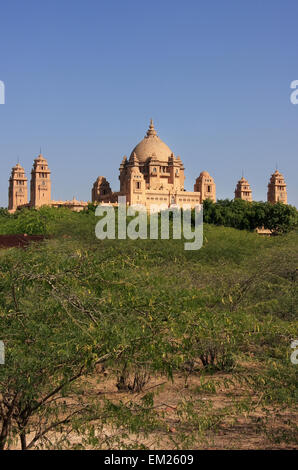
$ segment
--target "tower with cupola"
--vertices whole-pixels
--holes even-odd
[[[200,193],[200,201],[202,204],[205,199],[210,199],[214,202],[216,202],[216,186],[214,180],[207,171],[202,171],[199,176],[196,180],[194,187],[194,191]]]
[[[287,204],[287,192],[285,180],[283,175],[276,169],[276,170],[272,175],[269,182],[268,187],[267,197],[267,201],[273,204],[280,202],[286,204]]]
[[[250,185],[243,175],[242,177],[238,182],[236,186],[235,193],[235,199],[241,199],[250,202],[252,202],[252,191],[250,187]]]
[[[44,205],[50,205],[51,201],[51,181],[50,177],[51,173],[49,169],[47,160],[43,156],[41,152],[34,161],[33,166],[31,173],[30,196],[30,206],[38,208]]]
[[[28,203],[27,186],[27,179],[24,168],[18,163],[12,168],[10,179],[9,177],[8,210],[11,212],[15,212],[18,207],[24,205]]]

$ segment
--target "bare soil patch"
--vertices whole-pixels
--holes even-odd
[[[18,234],[14,235],[0,235],[0,249],[5,249],[15,247],[25,248],[32,242],[39,242],[43,240],[44,240],[44,236],[40,235],[31,235],[21,234]]]

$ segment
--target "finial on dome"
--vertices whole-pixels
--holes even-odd
[[[154,127],[153,120],[151,117],[150,122],[149,128],[147,132],[147,137],[152,136],[156,136],[157,134],[155,129]]]

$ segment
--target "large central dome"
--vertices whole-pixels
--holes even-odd
[[[154,154],[157,159],[164,162],[168,162],[168,158],[171,156],[172,152],[170,148],[158,137],[155,129],[153,123],[152,118],[150,124],[150,125],[146,135],[142,141],[138,143],[136,147],[132,150],[131,157],[135,153],[137,157],[140,162],[144,162],[150,157]]]

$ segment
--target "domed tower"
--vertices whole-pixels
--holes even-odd
[[[34,161],[33,166],[31,173],[30,196],[30,205],[36,208],[40,207],[44,205],[51,205],[51,181],[50,177],[51,173],[48,167],[48,163],[41,153],[40,153]]]
[[[117,202],[119,197],[125,197],[127,205],[143,204],[148,210],[152,207],[155,211],[157,206],[158,208],[175,206],[182,207],[186,205],[191,207],[195,207],[200,204],[200,193],[187,191],[184,188],[184,167],[180,157],[175,155],[168,146],[158,136],[151,118],[149,128],[145,136],[134,148],[131,153],[129,159],[124,155],[119,170],[120,192],[113,192],[107,196],[103,194],[102,190],[105,186],[103,180],[97,181],[93,187],[92,194],[93,201],[97,197],[97,202],[112,203]],[[213,180],[207,173],[209,186],[205,189],[211,188],[209,193],[204,197],[212,197],[215,201],[215,185]]]
[[[13,212],[20,206],[24,205],[28,203],[27,186],[27,179],[24,168],[18,163],[12,168],[11,175],[9,179],[9,183],[8,206],[8,211]]]
[[[282,174],[277,170],[272,174],[268,185],[267,200],[267,201],[273,204],[280,202],[287,204],[287,193],[285,180]]]
[[[125,156],[120,166],[120,192],[127,192],[127,180],[132,160],[137,163],[140,172],[144,175],[145,185],[146,189],[158,190],[162,189],[167,190],[174,189],[180,191],[184,191],[184,167],[180,157],[175,157],[171,150],[158,136],[153,123],[151,118],[149,128],[143,140],[137,144],[132,151],[129,160]]]
[[[200,199],[201,203],[206,199],[210,199],[215,202],[216,202],[216,186],[214,180],[207,171],[202,171],[199,176],[196,180],[194,187],[194,191],[200,193]]]
[[[235,191],[235,199],[241,199],[247,201],[252,202],[252,191],[250,187],[250,185],[246,179],[242,176],[242,177],[238,182]]]

